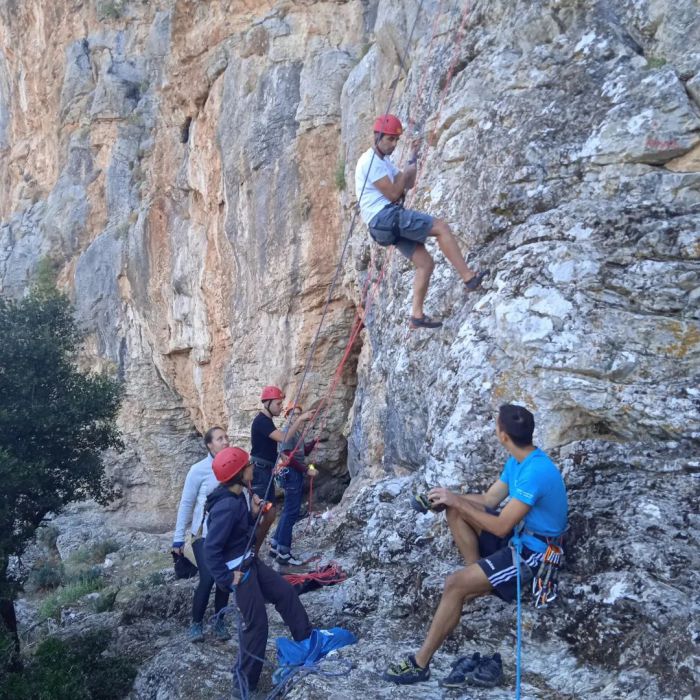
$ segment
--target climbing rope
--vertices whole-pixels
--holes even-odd
[[[520,533],[516,531],[511,540],[511,545],[514,549],[514,558],[516,569],[517,612],[516,633],[516,687],[515,696],[516,700],[520,700],[521,694],[521,675],[522,671],[521,660],[522,636],[522,620],[521,597],[521,585],[522,543]]]
[[[321,420],[316,432],[317,436],[325,426],[330,399],[334,393],[358,335],[364,325],[393,255],[393,247],[385,254],[383,264],[375,280],[371,282],[371,272],[367,275],[346,347],[333,375],[328,391],[317,407],[309,425],[305,426],[295,447],[289,454],[293,455],[302,442],[311,425],[315,424],[320,414]],[[298,403],[317,348],[319,339],[340,274],[350,240],[358,218],[359,202],[366,186],[375,152],[373,150],[372,159],[358,197],[358,204],[354,210],[341,252],[327,295],[319,323],[307,356],[304,368],[293,402]],[[458,56],[457,52],[462,39],[468,17],[468,6],[465,5],[453,54],[442,91],[436,120],[437,124],[457,64]],[[234,605],[223,609],[219,614],[225,614],[233,607],[237,614],[237,624],[239,636],[239,657],[232,673],[244,699],[248,697],[247,680],[241,670],[241,662],[244,653],[250,655],[243,647],[241,618],[236,606],[234,593]],[[401,72],[405,70],[405,58],[399,53],[399,73],[393,82],[390,97],[384,114],[388,114],[393,103]],[[406,55],[425,1],[420,0],[406,45]],[[261,508],[258,513],[245,550],[249,552],[258,525],[263,513]],[[267,494],[279,469],[280,455],[277,456],[266,490]],[[275,698],[291,679],[285,678],[284,682],[274,689],[269,698]],[[438,12],[433,21],[429,50],[434,38],[440,12]],[[311,518],[313,488],[310,484],[309,514]],[[417,168],[416,180],[424,162],[422,157]],[[291,425],[289,421],[284,432],[285,439]],[[421,75],[421,85],[426,78],[427,71]],[[305,673],[315,672],[311,667],[307,667]],[[415,191],[410,194],[410,202],[415,195]],[[518,577],[518,592],[521,583]],[[439,10],[443,7],[440,1]]]
[[[359,200],[364,192],[375,153],[374,152],[358,198],[358,205],[353,213],[348,231],[345,237],[338,262],[331,282],[318,326],[308,353],[302,376],[295,395],[293,403],[298,404],[317,347],[320,336],[342,267],[349,242],[357,220],[359,207]],[[238,660],[235,666],[233,674],[243,699],[247,700],[248,696],[247,680],[241,670],[241,664],[244,653],[251,655],[243,646],[241,618],[239,613],[237,622],[239,641],[239,649]],[[404,57],[399,54],[399,73],[394,81],[385,114],[390,112],[396,92],[401,72],[405,69]],[[254,540],[256,531],[264,510],[260,508],[258,512],[244,551],[248,553]],[[420,1],[406,45],[408,51],[424,2]],[[266,497],[269,492],[278,470],[280,455],[278,454],[265,491]],[[285,427],[284,438],[286,439],[291,423],[289,421]],[[302,442],[308,427],[304,428],[299,442]],[[233,572],[240,570],[242,562]],[[228,606],[219,613],[226,615],[223,611],[232,606]]]

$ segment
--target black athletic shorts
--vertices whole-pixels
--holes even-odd
[[[479,553],[482,558],[476,562],[484,572],[497,595],[506,602],[511,602],[515,600],[517,595],[517,570],[514,562],[513,551],[508,545],[511,537],[501,538],[483,530],[479,537]],[[527,567],[521,572],[521,588],[535,576],[545,553],[534,552],[523,545],[521,556]]]

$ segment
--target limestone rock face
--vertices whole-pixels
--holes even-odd
[[[447,573],[460,564],[443,519],[406,510],[410,493],[434,484],[479,491],[494,482],[506,457],[493,436],[494,412],[502,402],[524,403],[537,415],[536,441],[562,466],[570,492],[571,519],[563,599],[551,612],[525,611],[528,697],[691,698],[696,669],[698,444],[700,436],[700,19],[695,0],[591,3],[557,0],[534,3],[359,0],[304,2],[78,2],[30,0],[0,8],[0,287],[5,294],[23,294],[41,258],[51,259],[87,325],[89,361],[125,378],[127,399],[121,420],[129,448],[111,467],[123,490],[114,514],[125,524],[162,530],[171,526],[184,472],[203,452],[195,434],[223,422],[236,442],[246,445],[260,385],[279,382],[292,396],[304,378],[302,401],[316,401],[330,388],[358,307],[365,324],[334,389],[317,462],[336,486],[348,469],[353,481],[340,506],[318,527],[313,545],[343,558],[354,575],[344,586],[320,594],[318,624],[347,623],[363,637],[350,656],[364,672],[419,644]],[[427,243],[437,262],[427,301],[427,312],[445,318],[442,330],[407,332],[413,269],[401,256],[371,245],[364,225],[356,225],[345,247],[354,205],[354,164],[371,142],[370,120],[387,108],[408,126],[397,160],[407,159],[414,139],[420,155],[418,183],[408,202],[450,222],[472,267],[491,270],[483,290],[468,295],[434,243]],[[435,662],[436,677],[472,645],[512,657],[513,609],[487,599],[474,604]],[[343,697],[394,697],[365,673],[352,673],[333,687]],[[134,697],[149,697],[176,659],[166,653],[138,678]],[[312,360],[307,360],[341,252],[346,253]],[[305,698],[330,692],[322,679],[308,678],[296,692]],[[441,697],[436,682],[405,697]]]

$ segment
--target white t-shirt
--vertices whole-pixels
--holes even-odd
[[[392,202],[375,187],[374,183],[386,176],[393,182],[396,176],[400,171],[394,164],[389,155],[381,159],[371,147],[359,159],[356,167],[355,178],[356,195],[359,200],[361,215],[365,223],[369,224],[376,214]],[[369,169],[369,177],[367,175]]]

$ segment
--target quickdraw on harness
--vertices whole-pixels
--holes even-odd
[[[535,608],[540,609],[546,607],[556,599],[558,594],[558,575],[563,556],[563,550],[560,545],[548,540],[548,546],[537,573],[532,582],[533,604]]]

